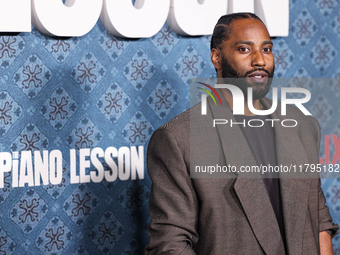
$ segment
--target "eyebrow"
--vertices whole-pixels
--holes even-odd
[[[250,41],[238,41],[234,43],[233,46],[238,46],[236,45],[243,44],[254,45],[254,42]],[[264,41],[263,40],[262,45],[268,44],[273,45],[272,41]]]

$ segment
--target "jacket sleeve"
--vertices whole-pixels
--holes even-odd
[[[148,230],[150,241],[149,245],[146,246],[145,251],[146,255],[157,254],[195,255],[194,248],[198,239],[198,235],[196,230],[197,226],[198,204],[197,199],[189,173],[189,163],[185,162],[183,154],[176,138],[167,129],[160,129],[155,132],[150,141],[148,149],[147,164],[148,172],[151,178],[152,182],[149,204],[150,217],[151,219]]]
[[[339,227],[338,225],[332,222],[332,218],[330,214],[329,209],[326,204],[326,200],[321,187],[321,182],[319,178],[318,182],[319,188],[319,232],[323,231],[327,231],[331,236],[332,238],[337,234]],[[320,131],[320,127],[318,122],[316,119],[312,118],[317,134],[317,138],[318,150],[320,147],[321,138]]]
[[[321,187],[321,183],[318,184],[320,184],[319,193],[319,232],[323,231],[327,231],[330,234],[332,238],[337,234],[339,227],[338,225],[333,223],[332,220],[329,210],[329,209],[325,203],[326,203],[326,199],[325,198]]]

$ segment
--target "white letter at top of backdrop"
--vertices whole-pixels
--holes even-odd
[[[135,4],[133,5],[131,0],[104,0],[102,12],[100,17],[103,24],[110,34],[120,37],[131,38],[146,38],[151,37],[160,31],[166,20],[168,15],[170,4],[170,0],[135,0]]]
[[[288,36],[289,32],[289,0],[256,0],[255,3],[255,12],[262,20],[266,25],[269,32],[270,36]]]
[[[212,34],[214,27],[221,16],[227,14],[228,2],[227,0],[171,0],[170,10],[167,21],[169,25],[176,33],[189,36],[208,35]]]
[[[257,0],[229,0],[228,5],[228,14],[233,13],[243,12],[247,12],[254,13],[255,7],[254,2]]]
[[[254,13],[261,18],[261,19],[266,25],[269,32],[270,36],[288,36],[289,32],[289,0],[229,0],[228,13],[245,12],[249,12]]]
[[[31,32],[31,0],[0,0],[0,32]]]
[[[64,37],[79,37],[88,33],[96,24],[99,18],[102,7],[102,0],[66,0],[64,5],[62,0],[32,0],[32,22],[35,28],[44,34],[53,36]]]

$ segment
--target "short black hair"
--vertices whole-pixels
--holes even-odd
[[[215,26],[212,36],[211,40],[210,49],[216,48],[220,48],[223,41],[229,39],[231,32],[231,23],[236,20],[243,19],[253,19],[261,21],[263,24],[263,21],[256,15],[252,13],[247,12],[244,12],[240,13],[234,13],[225,15],[221,17],[220,18]]]

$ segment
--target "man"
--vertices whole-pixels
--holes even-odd
[[[320,139],[319,127],[315,119],[306,116],[292,106],[288,110],[286,118],[299,120],[296,128],[286,128],[276,124],[273,128],[266,124],[263,128],[251,129],[239,127],[212,127],[212,119],[222,118],[240,121],[253,115],[245,103],[245,116],[233,116],[233,98],[229,90],[223,90],[222,102],[224,107],[216,107],[208,100],[208,112],[206,116],[201,116],[199,107],[195,106],[177,117],[156,131],[150,141],[148,152],[148,171],[153,183],[150,196],[150,212],[151,220],[149,228],[150,243],[146,248],[146,254],[207,254],[211,255],[230,254],[332,254],[331,237],[337,232],[338,226],[333,224],[320,185],[320,179],[282,178],[278,179],[273,176],[265,176],[261,178],[250,178],[244,173],[226,174],[227,178],[189,178],[194,164],[206,164],[233,165],[239,169],[242,165],[272,164],[276,165],[303,164],[317,164]],[[270,101],[264,97],[268,91],[274,72],[274,58],[272,52],[272,43],[266,27],[258,17],[249,13],[237,13],[221,17],[214,29],[211,45],[211,60],[216,69],[218,78],[241,78],[242,82],[234,84],[244,91],[250,86],[253,90],[253,105],[255,109],[269,109],[271,105]],[[190,116],[198,116],[195,125],[190,124]],[[276,111],[270,117],[278,119],[283,117]]]

